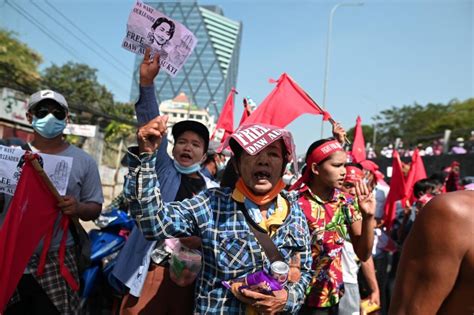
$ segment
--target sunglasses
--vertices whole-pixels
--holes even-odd
[[[48,115],[50,113],[52,113],[56,119],[57,118],[59,120],[64,120],[66,117],[66,111],[59,109],[54,109],[50,112],[47,108],[39,108],[39,109],[34,111],[34,116],[41,119]]]

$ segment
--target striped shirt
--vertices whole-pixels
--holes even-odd
[[[125,179],[124,192],[130,203],[130,209],[144,235],[149,239],[163,239],[176,237],[199,236],[202,240],[203,267],[196,283],[196,298],[195,313],[204,314],[243,314],[246,306],[232,295],[231,291],[222,286],[222,282],[242,277],[263,269],[269,271],[270,262],[265,255],[264,251],[250,229],[244,215],[238,208],[238,204],[232,197],[232,190],[228,188],[216,188],[205,190],[191,199],[187,199],[181,202],[163,203],[155,170],[156,154],[142,154],[138,156],[132,153],[133,147],[129,152],[129,172]],[[288,202],[290,211],[283,223],[272,236],[273,241],[288,264],[291,258],[299,253],[301,260],[301,278],[297,283],[287,283],[288,299],[284,311],[288,313],[296,313],[304,302],[305,291],[312,277],[311,265],[312,261],[310,248],[308,227],[303,213],[298,205],[296,193],[280,193]]]

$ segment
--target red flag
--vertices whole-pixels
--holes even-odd
[[[42,237],[50,230],[54,228],[54,223],[58,215],[57,200],[33,166],[29,158],[25,158],[25,163],[18,184],[3,225],[0,230],[0,277],[1,281],[0,292],[0,313],[3,311],[14,291],[22,275],[29,260]]]
[[[393,152],[392,171],[392,175],[390,183],[390,189],[388,194],[386,200],[384,208],[384,221],[386,226],[389,231],[396,216],[396,202],[403,199],[405,195],[405,178],[402,171],[402,164],[398,153],[395,149]]]
[[[360,116],[358,116],[356,122],[355,130],[354,139],[352,147],[352,151],[351,153],[353,158],[353,162],[358,163],[362,161],[366,160],[365,142],[362,129],[361,120]]]
[[[277,85],[254,112],[245,120],[244,125],[258,123],[268,124],[283,128],[302,114],[306,113],[324,116],[324,120],[328,120],[331,116],[319,107],[293,79],[284,72],[277,81]]]
[[[233,126],[234,116],[234,95],[236,92],[235,88],[232,88],[228,95],[225,103],[220,114],[217,124],[211,139],[213,139],[217,130],[222,129],[224,130],[224,134],[221,140],[221,143],[230,135],[232,134],[234,130]]]
[[[427,178],[426,172],[422,158],[419,154],[419,150],[416,148],[414,152],[412,157],[412,161],[409,172],[407,178],[405,189],[404,202],[409,199],[411,205],[416,200],[415,195],[414,197],[413,192],[414,184],[419,180]]]

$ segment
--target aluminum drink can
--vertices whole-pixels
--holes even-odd
[[[289,269],[290,269],[288,264],[282,261],[275,261],[270,265],[271,273],[272,277],[275,279],[282,285],[286,284],[288,277]]]

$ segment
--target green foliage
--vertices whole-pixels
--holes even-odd
[[[406,145],[411,146],[421,143],[431,143],[433,139],[441,138],[446,129],[452,130],[452,137],[462,136],[468,138],[471,130],[474,130],[474,98],[461,102],[455,99],[448,104],[428,104],[424,106],[417,104],[391,108],[380,112],[374,119],[377,123],[377,142],[382,145],[393,143],[396,138],[401,138]]]
[[[114,105],[113,95],[106,87],[97,81],[96,69],[92,68],[87,65],[77,63],[69,62],[61,66],[53,65],[44,70],[43,79],[43,84],[42,88],[50,88],[63,94],[71,106],[70,107],[78,113],[77,122],[99,123],[98,118],[90,113],[90,109],[97,112],[107,112],[104,110]]]
[[[42,61],[42,56],[23,43],[17,40],[12,32],[0,29],[0,86],[7,87],[29,94],[35,91],[39,87],[41,78],[37,68]]]
[[[365,142],[372,142],[374,129],[373,130],[373,126],[367,125],[362,125],[362,129]],[[348,129],[347,135],[348,139],[352,142],[354,141],[355,129],[355,127],[352,127],[349,131]]]
[[[126,139],[134,136],[136,127],[134,126],[116,121],[111,121],[105,129],[105,140],[108,142],[115,142],[121,139]],[[133,121],[135,113],[134,105],[130,103],[122,103],[118,102],[107,109],[108,113],[128,120]]]

